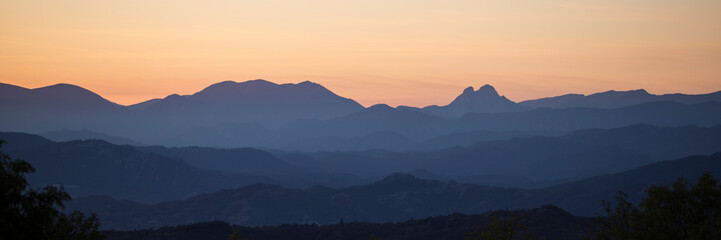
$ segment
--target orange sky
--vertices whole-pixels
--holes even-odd
[[[252,1],[238,0],[216,1],[155,1],[139,0],[105,1],[96,0],[74,1],[0,0],[0,82],[34,88],[63,82],[83,86],[119,104],[130,104],[175,93],[192,94],[213,83],[227,80],[242,81],[261,78],[278,83],[295,83],[307,80],[319,83],[342,96],[352,98],[367,106],[377,103],[419,106],[448,103],[467,86],[494,85],[500,93],[515,101],[572,93],[590,93],[612,89],[621,90],[644,88],[653,93],[705,93],[721,90],[721,0],[666,1],[662,0],[606,0],[602,1],[502,0],[497,1],[461,0],[366,0]]]

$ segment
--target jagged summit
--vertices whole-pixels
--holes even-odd
[[[505,97],[499,95],[495,88],[489,84],[485,84],[479,89],[474,91],[473,87],[471,86],[465,89],[462,94],[457,97],[450,105],[459,104],[478,104],[477,101],[497,101],[498,98],[502,98],[505,99]]]
[[[458,96],[449,104],[445,106],[438,106],[434,105],[425,107],[419,110],[426,113],[438,116],[450,118],[455,118],[470,113],[486,113],[509,112],[515,112],[527,109],[499,94],[494,87],[488,84],[486,84],[476,90],[471,86],[464,89],[462,93]]]
[[[460,116],[467,113],[474,112],[488,113],[489,112],[510,112],[523,110],[524,108],[502,96],[498,94],[495,88],[488,84],[486,84],[474,92],[473,87],[469,87],[464,90],[462,94],[458,96],[455,100],[448,105],[443,107],[444,108],[448,109],[453,116]]]
[[[498,97],[499,95],[494,87],[488,84],[486,84],[480,88],[475,92],[477,96],[478,95],[494,96]]]
[[[471,94],[475,91],[473,87],[471,86],[470,86],[465,89],[464,90],[462,93],[463,94]]]
[[[473,90],[475,89],[471,86],[467,87],[462,93],[461,96],[465,95],[467,96],[471,95],[475,96],[479,95],[484,96],[499,96],[499,95],[494,87],[488,84],[486,84],[477,90]]]

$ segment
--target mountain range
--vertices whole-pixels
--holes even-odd
[[[693,181],[705,171],[721,172],[721,152],[710,156],[698,156],[660,162],[619,173],[594,177],[537,190],[492,187],[451,181],[446,182],[420,179],[408,174],[394,174],[371,184],[336,189],[318,186],[305,189],[292,189],[266,184],[256,184],[204,194],[183,200],[166,202],[153,205],[138,205],[106,198],[94,197],[90,199],[79,198],[69,204],[69,208],[98,213],[110,229],[130,229],[147,228],[217,220],[249,226],[276,225],[283,223],[329,224],[338,222],[340,218],[351,221],[387,222],[409,220],[458,212],[466,214],[479,214],[494,209],[529,209],[552,203],[575,215],[588,216],[599,216],[602,212],[600,200],[612,200],[618,190],[629,193],[634,203],[644,196],[643,190],[652,185],[668,185],[680,176]],[[131,206],[120,214],[115,209],[119,206]]]
[[[152,119],[164,119],[169,118],[201,126],[229,122],[241,123],[248,122],[260,122],[269,126],[276,126],[293,120],[306,118],[323,119],[345,115],[361,110],[363,106],[352,100],[337,95],[320,85],[309,81],[302,82],[297,84],[277,84],[260,79],[240,83],[227,81],[214,84],[192,95],[182,96],[175,94],[159,100],[152,100],[129,106],[129,108],[138,110],[145,117]]]
[[[516,103],[501,95],[491,85],[466,89],[448,105],[419,108],[378,104],[366,108],[315,83],[277,84],[262,79],[238,83],[230,81],[214,84],[192,95],[174,95],[129,106],[115,104],[88,90],[67,84],[31,89],[0,83],[0,139],[9,142],[2,147],[3,153],[26,160],[38,170],[27,177],[31,186],[62,185],[73,197],[67,208],[99,213],[105,228],[124,229],[147,228],[218,220],[251,226],[287,224],[334,224],[339,220],[377,222],[403,221],[453,213],[480,214],[490,210],[506,208],[530,209],[552,204],[582,216],[597,216],[601,211],[600,200],[612,200],[617,190],[626,191],[634,202],[644,196],[643,189],[654,184],[667,185],[678,177],[695,178],[705,171],[721,172],[721,92],[699,95],[668,94],[654,95],[642,90],[620,92],[612,91],[588,95],[568,95]]]
[[[396,108],[381,104],[365,108],[351,99],[340,97],[322,86],[308,81],[296,84],[276,84],[261,79],[243,82],[228,81],[214,84],[192,95],[171,95],[162,99],[155,99],[129,106],[115,104],[90,91],[73,85],[61,84],[35,89],[28,89],[7,84],[0,84],[0,131],[32,132],[45,134],[54,139],[65,140],[93,135],[86,132],[78,136],[79,131],[95,132],[95,136],[114,142],[156,144],[169,146],[256,147],[306,151],[327,150],[404,149],[410,150],[427,149],[427,143],[446,135],[461,134],[475,131],[514,132],[522,136],[533,135],[551,135],[586,128],[609,128],[641,123],[663,126],[677,126],[688,125],[711,126],[720,124],[719,92],[701,95],[651,95],[644,91],[616,92],[612,91],[585,96],[572,95],[515,103],[502,96],[489,84],[476,89],[469,87],[448,105],[419,108],[401,106]],[[571,104],[544,105],[539,102],[560,102]],[[386,139],[390,144],[379,144]],[[119,137],[128,141],[117,141]]]
[[[636,125],[617,129],[589,129],[553,137],[528,137],[480,142],[466,147],[455,147],[427,152],[360,151],[303,153],[248,148],[222,149],[202,147],[173,147],[116,145],[100,140],[80,140],[65,142],[54,142],[36,135],[20,133],[0,133],[0,138],[8,142],[2,149],[12,156],[26,160],[35,166],[40,174],[31,175],[29,179],[32,185],[63,184],[73,196],[107,195],[117,199],[126,199],[142,203],[154,203],[185,198],[225,188],[233,188],[255,183],[271,184],[291,188],[305,188],[316,185],[339,187],[367,184],[394,172],[410,172],[417,176],[445,181],[450,180],[486,185],[532,189],[544,187],[598,175],[615,173],[650,163],[692,155],[702,155],[721,151],[721,127],[706,128],[690,126],[685,127],[663,128],[645,125]]]

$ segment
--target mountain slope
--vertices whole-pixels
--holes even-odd
[[[59,84],[33,89],[28,89],[13,85],[0,83],[0,110],[4,111],[8,110],[34,112],[45,111],[59,112],[76,111],[106,111],[110,109],[117,109],[121,107],[84,88],[78,86],[67,84]]]
[[[11,131],[40,132],[58,130],[64,128],[76,129],[85,128],[96,128],[111,125],[106,121],[120,115],[124,110],[122,106],[115,104],[88,90],[77,86],[66,84],[60,84],[34,89],[28,89],[7,84],[0,84],[0,112],[3,116],[0,120],[0,131]]]
[[[217,220],[251,226],[291,223],[311,223],[326,224],[338,222],[342,218],[347,221],[362,221],[379,222],[402,221],[457,212],[468,214],[478,214],[494,209],[530,209],[549,204],[557,205],[575,214],[586,216],[597,216],[601,214],[601,200],[612,200],[617,190],[623,190],[630,194],[635,202],[643,196],[643,189],[654,184],[669,184],[678,177],[697,178],[704,171],[712,171],[718,180],[721,170],[721,152],[710,156],[698,156],[657,163],[616,174],[600,176],[539,190],[527,190],[491,187],[450,181],[446,182],[419,179],[408,174],[394,174],[372,184],[336,189],[317,186],[304,190],[282,188],[274,185],[258,184],[201,195],[179,201],[166,202],[119,214],[99,209],[100,218],[113,224],[104,227],[116,229],[137,229]],[[75,206],[82,210],[84,206]],[[110,206],[123,205],[119,203]]]
[[[429,114],[449,118],[456,118],[468,113],[487,113],[510,112],[514,112],[526,110],[527,108],[509,100],[504,96],[499,95],[493,86],[487,84],[476,90],[472,87],[468,87],[448,105],[444,106],[438,106],[434,105],[421,108],[403,106],[399,106],[398,109],[407,109],[420,111]]]
[[[417,169],[428,169],[438,174],[455,178],[488,175],[530,178],[534,180],[547,180],[586,177],[622,171],[653,162],[698,154],[710,154],[721,150],[721,126],[706,128],[690,126],[680,127],[658,127],[647,125],[633,125],[625,127],[612,129],[594,129],[577,131],[566,135],[553,137],[522,137],[505,140],[480,142],[466,147],[455,147],[432,151],[418,152],[367,151],[345,152],[324,152],[306,153],[307,158],[286,159],[290,164],[339,172],[344,172],[362,176],[370,176],[409,171]],[[284,154],[279,153],[282,159]]]
[[[707,127],[721,124],[721,102],[709,102],[689,105],[675,102],[649,102],[636,105],[615,109],[583,108],[574,108],[552,109],[546,108],[514,113],[499,113],[495,114],[469,113],[460,118],[453,120],[453,125],[458,131],[477,130],[508,131],[569,131],[592,128],[613,128],[636,124],[645,124],[668,127],[695,125]]]
[[[304,190],[283,188],[275,185],[256,184],[229,190],[223,190],[209,194],[205,194],[179,201],[166,202],[150,206],[132,214],[100,216],[119,225],[106,227],[118,229],[143,228],[171,225],[188,224],[201,221],[220,220],[232,223],[252,226],[265,225],[275,225],[285,223],[312,223],[327,224],[337,222],[341,217],[348,221],[361,221],[384,222],[446,214],[454,212],[483,213],[489,209],[500,208],[512,199],[524,198],[523,190],[494,188],[475,185],[423,180],[407,175],[395,174],[373,184],[339,189],[317,187]],[[489,199],[483,196],[494,196]]]
[[[701,128],[692,126],[673,128],[662,128],[646,125],[634,125],[622,128],[582,130],[560,137],[540,137],[520,138],[504,141],[482,142],[466,148],[455,148],[428,153],[429,160],[421,164],[421,168],[432,169],[438,173],[448,175],[479,175],[488,174],[522,176],[542,180],[585,177],[622,171],[664,159],[673,159],[696,154],[710,154],[721,150],[721,126],[710,128]]]
[[[277,84],[260,79],[243,82],[237,82],[227,81],[214,84],[192,95],[181,96],[177,95],[172,95],[148,105],[141,110],[146,114],[160,116],[186,117],[202,116],[204,125],[210,125],[225,122],[234,122],[238,123],[255,121],[270,125],[277,125],[293,120],[305,118],[324,119],[348,114],[363,109],[361,105],[350,99],[340,97],[322,86],[318,84],[307,81],[296,84]]]
[[[261,80],[245,82],[224,82],[212,85],[195,94],[186,96],[174,95],[133,107],[123,107],[112,103],[82,88],[64,84],[37,89],[27,89],[6,84],[0,85],[0,114],[0,131],[45,132],[66,129],[85,129],[156,145],[220,147],[228,148],[251,147],[278,148],[288,150],[364,150],[383,147],[380,143],[386,140],[398,143],[394,147],[410,150],[441,148],[424,145],[430,139],[448,134],[485,131],[530,133],[544,135],[590,128],[611,128],[637,124],[649,124],[661,126],[682,126],[686,125],[713,126],[721,124],[721,103],[715,102],[688,104],[673,102],[649,102],[616,109],[583,108],[543,109],[486,113],[479,112],[494,106],[518,105],[500,96],[490,85],[474,91],[471,87],[444,109],[460,109],[466,115],[451,119],[424,113],[422,109],[404,108],[392,108],[382,103],[365,109],[351,100],[337,96],[320,85],[309,82],[294,84],[276,84]],[[473,143],[465,140],[446,139],[454,145],[442,145],[446,147]],[[333,148],[318,148],[330,141]],[[459,138],[469,137],[461,134]]]
[[[6,153],[15,158],[19,158],[29,162],[36,168],[37,174],[28,175],[29,182],[35,186],[42,186],[61,183],[72,196],[104,195],[146,203],[151,203],[183,198],[224,188],[235,187],[257,182],[274,182],[267,178],[244,174],[204,170],[197,169],[180,160],[142,152],[131,146],[119,146],[98,140],[74,141],[57,143],[28,134],[8,133],[0,133],[0,138],[8,142]]]
[[[520,102],[519,104],[531,108],[558,108],[579,107],[602,108],[619,108],[648,102],[661,101],[670,101],[688,104],[694,104],[712,101],[721,102],[721,91],[705,94],[694,95],[680,94],[670,94],[658,95],[650,94],[642,88],[638,90],[624,91],[609,91],[587,95],[577,94],[570,94],[554,97],[544,98]]]
[[[170,158],[181,159],[193,166],[198,168],[225,171],[242,172],[256,174],[276,175],[299,171],[299,168],[288,164],[265,151],[251,148],[219,149],[213,148],[190,147],[176,148],[169,148],[157,146],[151,147],[139,147],[139,149],[145,152],[152,153]]]
[[[192,95],[182,96],[175,94],[162,99],[156,99],[126,107],[115,104],[85,89],[73,85],[61,84],[35,89],[28,89],[7,84],[0,84],[0,111],[4,116],[0,120],[0,131],[45,132],[66,129],[86,129],[149,143],[169,143],[174,145],[197,144],[192,140],[186,140],[175,143],[170,139],[194,139],[197,128],[206,133],[206,128],[218,128],[218,126],[240,126],[256,124],[262,127],[273,127],[299,119],[326,119],[347,115],[365,108],[353,100],[341,97],[318,84],[306,81],[296,84],[277,84],[263,80],[254,80],[240,83],[228,81],[214,84]],[[273,137],[261,132],[262,136],[255,138],[235,140],[233,147],[265,145],[273,141]],[[264,143],[257,139],[270,139]],[[202,141],[202,145],[213,146]],[[215,135],[222,134],[220,129]]]

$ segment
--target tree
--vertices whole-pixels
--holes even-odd
[[[513,213],[508,216],[502,217],[501,216],[502,211],[498,210],[493,212],[490,219],[491,223],[485,226],[478,226],[475,231],[466,234],[466,240],[513,240],[517,239],[526,240],[532,240],[533,238],[531,234],[526,232],[521,235],[521,232],[526,230],[525,226],[517,222],[518,218],[518,213]]]
[[[697,185],[691,186],[685,179],[680,178],[670,186],[651,186],[646,191],[647,197],[641,200],[637,208],[628,201],[628,195],[622,192],[618,193],[617,200],[619,204],[613,209],[608,202],[602,202],[608,217],[599,218],[600,228],[594,235],[594,239],[721,239],[721,185],[706,171],[699,179]]]
[[[638,209],[634,208],[632,203],[628,202],[628,194],[618,190],[616,200],[618,202],[615,208],[611,208],[611,202],[604,200],[601,201],[603,207],[607,215],[607,218],[600,218],[599,221],[601,227],[601,231],[595,233],[595,239],[631,239],[632,237],[631,233],[632,225],[632,216],[638,215]]]
[[[29,163],[19,159],[13,160],[6,154],[0,151],[0,236],[12,236],[16,239],[104,239],[103,235],[98,231],[99,223],[97,216],[93,215],[87,217],[80,212],[74,212],[68,215],[60,212],[57,208],[64,209],[63,202],[71,199],[70,195],[60,187],[54,186],[47,186],[38,190],[30,189],[24,174],[34,173],[35,169]],[[0,149],[5,142],[0,139]]]
[[[240,234],[239,231],[239,230],[234,229],[228,239],[229,240],[247,240],[247,238]]]

